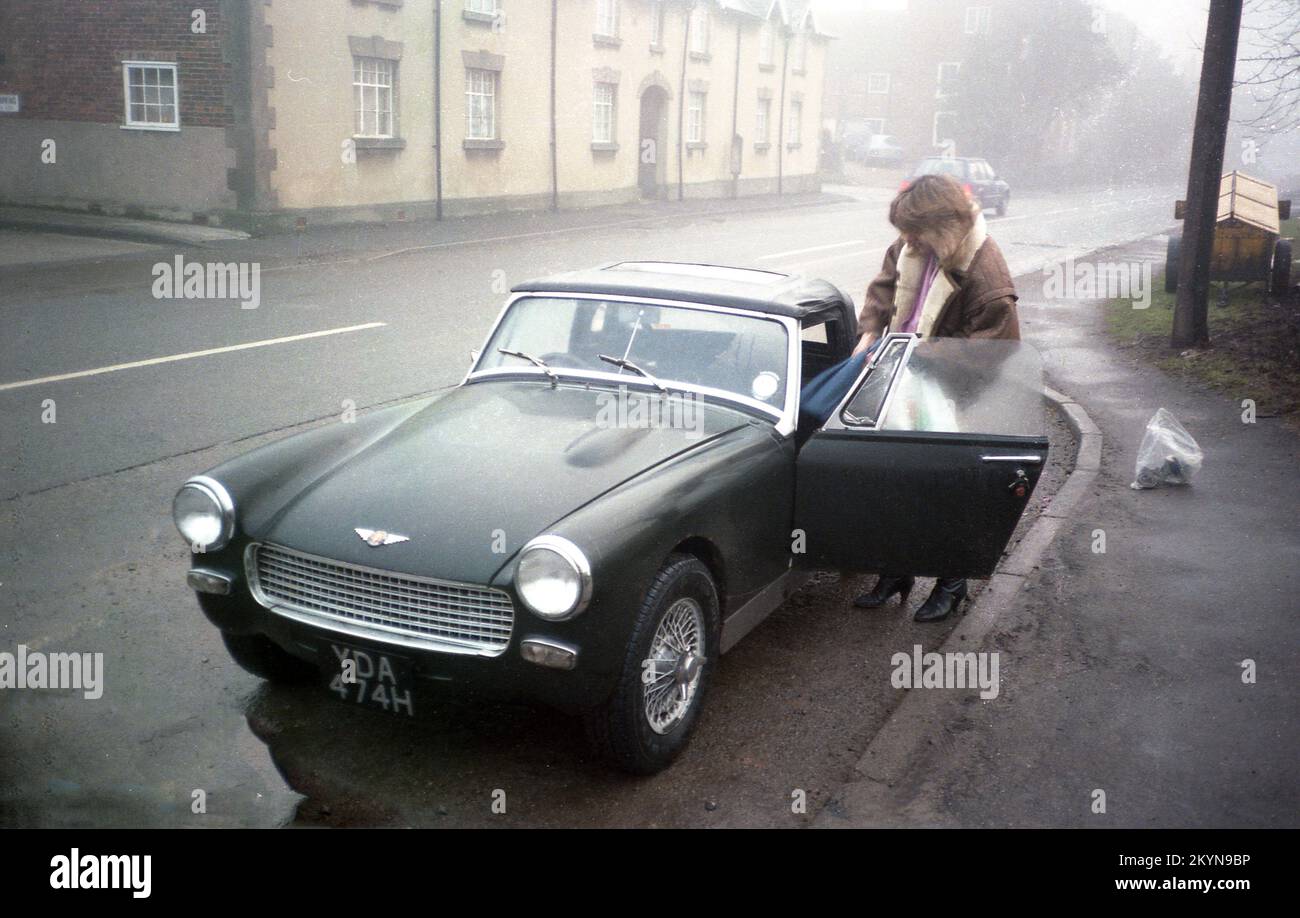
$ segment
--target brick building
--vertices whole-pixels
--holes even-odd
[[[7,0],[0,10],[0,109],[0,141],[6,166],[0,176],[0,199],[30,203],[117,206],[173,216],[236,208],[237,200],[228,176],[238,161],[234,135],[239,49],[234,46],[238,15],[233,2],[210,3],[195,17],[193,4],[142,0]]]
[[[249,0],[7,0],[0,8],[0,142],[8,166],[0,176],[0,200],[249,226],[378,219],[621,202],[646,197],[717,196],[818,188],[818,146],[827,41],[807,0]]]

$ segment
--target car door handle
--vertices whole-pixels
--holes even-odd
[[[1037,465],[1042,463],[1042,457],[1035,455],[983,455],[980,457],[982,462],[990,463],[999,462]]]

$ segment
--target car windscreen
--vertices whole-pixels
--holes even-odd
[[[601,359],[601,354],[631,362],[664,383],[716,389],[754,400],[780,411],[785,407],[789,345],[785,326],[773,319],[650,303],[577,298],[528,297],[517,300],[503,317],[475,369],[529,368],[528,360],[500,353],[500,349],[524,353],[540,360],[557,373],[574,370],[638,377],[634,370],[623,370]]]
[[[1045,435],[1046,429],[1041,360],[1033,346],[1017,341],[941,338],[920,339],[899,374],[879,426],[882,430],[929,431],[1028,436]]]

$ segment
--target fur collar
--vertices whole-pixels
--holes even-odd
[[[988,235],[984,215],[977,210],[973,226],[962,239],[953,255],[942,264],[927,294],[916,330],[922,336],[929,336],[944,306],[959,287],[959,280],[953,274],[967,272]],[[910,320],[926,267],[926,259],[905,243],[897,260],[898,275],[894,298],[894,327],[901,330]]]

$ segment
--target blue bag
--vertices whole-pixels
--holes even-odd
[[[862,353],[853,356],[823,371],[802,387],[801,394],[798,427],[798,439],[802,441],[826,422],[880,345],[883,337]]]

